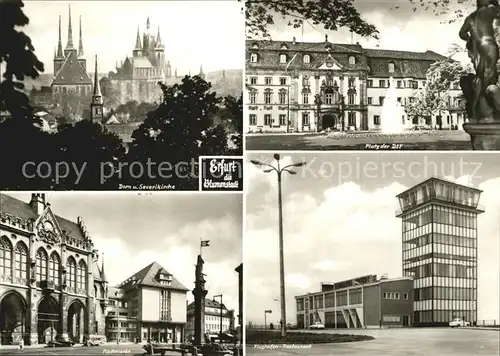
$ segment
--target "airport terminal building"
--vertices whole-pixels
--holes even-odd
[[[307,328],[317,322],[321,323],[327,328],[364,328],[397,327],[411,326],[413,322],[413,282],[411,277],[405,277],[390,279],[385,276],[379,278],[375,275],[369,275],[334,283],[321,283],[321,291],[295,297],[297,314],[297,328],[302,329]]]
[[[481,190],[436,178],[431,178],[397,195],[401,209],[395,214],[402,219],[402,244],[403,276],[413,278],[414,296],[414,324],[421,326],[433,326],[446,325],[455,318],[461,318],[473,324],[477,322],[477,243],[478,239],[477,216],[485,210],[478,204]]]

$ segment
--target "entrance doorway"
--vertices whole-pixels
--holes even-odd
[[[57,329],[60,314],[58,308],[58,304],[53,297],[48,296],[43,298],[38,307],[38,344],[45,344],[52,340],[55,340],[57,335]]]
[[[18,344],[21,339],[24,339],[26,324],[27,305],[25,299],[18,293],[13,291],[7,293],[0,302],[0,344],[3,345]]]
[[[68,336],[76,343],[83,343],[84,326],[85,312],[85,307],[83,303],[79,300],[75,300],[75,301],[71,303],[68,309]]]
[[[404,327],[409,326],[409,316],[407,315],[403,315],[402,322],[402,323]]]
[[[326,114],[322,116],[322,130],[325,130],[329,128],[332,129],[336,129],[337,123],[337,116],[333,114]]]

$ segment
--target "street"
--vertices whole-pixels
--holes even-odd
[[[376,340],[360,342],[313,345],[309,348],[297,348],[295,344],[279,348],[267,349],[260,348],[268,345],[250,345],[246,346],[247,355],[261,356],[266,355],[302,355],[313,356],[368,355],[379,356],[383,355],[432,356],[467,356],[474,355],[499,356],[499,343],[500,331],[496,330],[455,329],[447,328],[404,328],[406,329],[340,330],[326,330],[317,332],[358,334],[372,335]]]
[[[0,355],[126,355],[140,355],[145,354],[145,352],[140,344],[126,344],[124,345],[108,344],[104,346],[82,347],[84,346],[64,347],[51,348],[41,347],[26,347],[24,350],[14,349],[10,347],[3,349],[0,345]]]

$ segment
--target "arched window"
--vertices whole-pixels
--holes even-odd
[[[287,50],[288,49],[287,45],[283,43],[281,46],[282,51],[283,50]]]
[[[256,53],[252,53],[250,57],[250,61],[253,63],[256,63],[258,60],[258,55]]]
[[[48,256],[45,250],[41,248],[37,250],[36,259],[36,278],[38,282],[45,280],[47,280],[48,270]]]
[[[16,245],[15,254],[15,276],[19,278],[27,278],[27,264],[28,250],[25,244],[21,242],[17,242],[19,243]]]
[[[287,55],[285,54],[280,54],[280,63],[282,63],[282,64],[287,62]]]
[[[0,276],[8,277],[12,277],[12,255],[13,249],[11,244],[7,237],[1,237],[0,240]]]
[[[50,256],[49,263],[49,279],[53,281],[55,285],[60,285],[60,277],[59,273],[60,269],[60,261],[59,257],[56,252],[52,252]]]
[[[305,64],[309,64],[310,62],[310,56],[309,54],[305,54],[303,57],[303,63]]]
[[[86,290],[86,263],[82,260],[81,259],[78,265],[77,276],[77,290]]]
[[[69,257],[67,263],[67,284],[69,288],[75,289],[76,285],[76,262],[73,257]]]
[[[354,56],[350,56],[349,59],[349,64],[351,65],[355,65],[356,63],[356,58]]]
[[[395,66],[394,62],[389,62],[388,66],[388,70],[390,73],[394,73],[395,71]]]

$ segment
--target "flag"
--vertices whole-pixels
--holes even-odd
[[[201,243],[201,247],[208,247],[209,245],[209,240],[202,240]]]
[[[288,71],[288,69],[291,64],[294,60],[298,54],[298,51],[287,64],[285,71]]]

